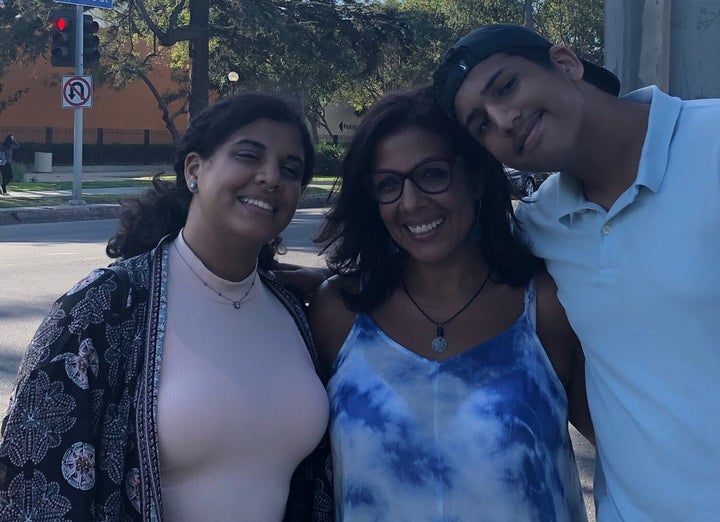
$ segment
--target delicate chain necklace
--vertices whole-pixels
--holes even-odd
[[[231,303],[234,309],[239,310],[254,286],[257,275],[257,271],[254,272],[253,278],[250,286],[243,296],[237,300],[232,299],[211,287],[205,280],[204,281],[184,257],[174,242],[173,245],[178,254],[185,264],[204,286],[220,297]]]
[[[410,294],[404,280],[403,283],[403,288],[407,296],[417,309],[430,321],[436,325],[436,336],[431,343],[431,347],[434,352],[439,353],[444,352],[447,347],[447,342],[444,336],[444,326],[462,313],[475,299],[483,289],[490,278],[490,270],[485,279],[478,289],[472,296],[458,311],[445,321],[437,321],[429,316],[417,303]]]

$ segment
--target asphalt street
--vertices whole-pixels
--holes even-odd
[[[22,326],[21,340],[17,336],[0,342],[0,411],[5,408],[21,353],[41,318],[34,313],[31,321],[21,313],[31,301],[44,313],[55,298],[81,278],[76,272],[82,266],[83,275],[96,266],[107,264],[107,258],[101,258],[107,234],[100,239],[87,235],[93,226],[82,221],[100,220],[113,226],[120,209],[119,205],[76,205],[64,204],[57,206],[41,206],[0,209],[0,241],[3,245],[3,258],[0,262],[0,277],[6,298],[14,295],[15,308],[6,307],[7,303],[0,302],[0,324],[3,329],[13,320],[12,330]],[[29,244],[36,246],[78,243],[88,243],[99,251],[90,256],[83,248],[73,250],[81,253],[79,258],[90,264],[86,267],[77,260],[73,263],[63,261],[71,277],[58,279],[57,266],[53,267],[44,278],[45,284],[29,284],[25,281],[15,281],[16,263],[26,267],[33,255],[27,259],[13,258],[13,250]],[[286,243],[290,253],[302,257],[285,261],[317,266],[321,261],[308,237],[321,218],[321,210],[299,210],[291,227],[302,228],[300,236],[287,238]],[[595,457],[595,449],[571,426],[571,433],[589,520],[595,522],[592,486]],[[169,166],[131,166],[127,167],[84,167],[82,180],[130,179],[162,172],[173,172]],[[71,168],[55,167],[53,173],[32,175],[44,180],[69,181],[73,180]],[[121,187],[110,189],[84,189],[83,194],[111,193],[132,194],[144,189],[136,187]],[[22,197],[37,198],[60,195],[71,197],[71,191],[39,191],[26,194]],[[324,198],[305,198],[300,207],[320,209],[327,204]],[[67,248],[59,248],[57,252],[50,251],[46,254],[55,262],[67,254]],[[33,299],[32,288],[43,290],[40,296]],[[54,281],[56,288],[47,289],[48,281]],[[11,340],[15,346],[11,350],[5,341]],[[49,235],[39,230],[56,230]],[[61,227],[59,232],[52,227]]]

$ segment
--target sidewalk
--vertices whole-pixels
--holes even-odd
[[[120,204],[69,204],[72,194],[72,190],[36,191],[12,192],[12,183],[9,187],[9,192],[16,197],[32,199],[48,197],[67,197],[68,203],[51,206],[36,206],[5,208],[0,208],[0,226],[5,225],[100,219],[112,219],[119,216],[121,209]],[[142,177],[151,177],[157,174],[174,174],[173,166],[169,165],[125,165],[121,166],[83,166],[82,182],[111,180],[116,181],[129,180]],[[73,181],[73,166],[54,166],[51,173],[26,172],[26,179],[35,178],[39,181]],[[149,187],[129,186],[125,187],[88,189],[82,188],[81,195],[98,194],[112,194],[127,195],[138,194]],[[310,208],[328,206],[326,198],[322,196],[305,196],[300,200],[299,208]]]

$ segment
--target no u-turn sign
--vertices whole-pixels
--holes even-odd
[[[75,75],[71,76],[63,76],[62,87],[62,108],[85,108],[92,107],[93,97],[92,76],[86,76]]]

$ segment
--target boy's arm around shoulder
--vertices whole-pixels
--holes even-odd
[[[324,379],[328,378],[335,360],[351,329],[355,318],[355,313],[346,307],[341,294],[342,290],[350,290],[353,285],[348,279],[336,275],[323,282],[314,294],[310,303],[309,316],[311,328],[319,356]]]
[[[585,360],[581,345],[567,318],[564,308],[557,298],[557,288],[551,276],[544,270],[536,276],[537,302],[537,333],[554,368],[566,391],[568,399],[568,418],[575,428],[593,444],[595,444],[594,430],[587,401],[585,377]]]

